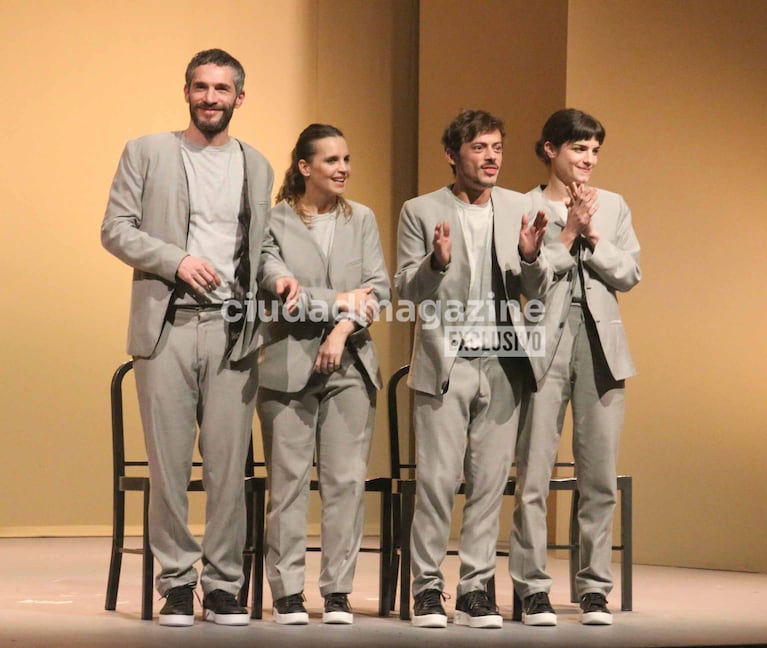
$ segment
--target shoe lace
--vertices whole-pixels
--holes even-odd
[[[337,609],[344,609],[348,608],[351,609],[348,599],[347,593],[332,593],[327,596],[326,601],[326,606],[330,608]]]
[[[606,597],[602,594],[597,592],[593,592],[584,595],[583,599],[584,603],[584,607],[587,609],[594,609],[605,608],[607,603]]]
[[[451,599],[450,595],[443,592],[437,589],[430,589],[423,592],[421,601],[425,607],[428,607],[442,605],[442,602]]]
[[[179,605],[185,603],[188,596],[188,591],[195,591],[197,585],[193,584],[186,585],[172,588],[162,597],[166,599],[171,606]]]
[[[550,607],[550,604],[547,592],[537,592],[531,596],[529,606],[530,609],[542,608],[546,608]]]
[[[291,605],[302,605],[306,598],[303,592],[286,596],[286,604]]]
[[[494,611],[496,609],[495,606],[490,599],[487,593],[483,590],[476,590],[466,594],[466,604],[469,610],[473,611],[479,609],[486,609]]]

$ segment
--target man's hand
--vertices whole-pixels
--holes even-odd
[[[275,292],[282,300],[287,309],[288,313],[292,315],[297,311],[298,305],[298,298],[300,294],[300,285],[297,279],[291,276],[283,276],[275,280]]]
[[[518,246],[520,253],[524,261],[528,263],[534,262],[537,257],[541,247],[546,229],[547,222],[547,218],[544,211],[539,210],[533,223],[528,227],[528,218],[526,214],[522,216]]]
[[[433,241],[432,267],[440,271],[445,269],[451,260],[452,245],[450,235],[450,226],[447,221],[443,221],[435,227]]]
[[[372,294],[373,290],[373,286],[368,286],[337,294],[335,302],[339,312],[346,312],[351,313],[359,317],[364,317],[368,323],[371,323],[377,311],[378,305],[376,297]]]
[[[354,323],[349,320],[341,320],[334,327],[320,347],[314,366],[314,372],[329,375],[341,367],[341,361],[346,340],[349,334],[353,331],[355,327]]]
[[[204,259],[189,255],[183,258],[177,269],[176,274],[179,279],[183,281],[199,294],[203,296],[210,292],[214,291],[217,287],[221,285],[221,280],[213,267]]]

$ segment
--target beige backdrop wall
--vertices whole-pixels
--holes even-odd
[[[223,46],[241,60],[247,72],[245,102],[233,119],[230,132],[261,149],[273,164],[279,184],[298,132],[312,120],[335,122],[347,135],[354,161],[349,196],[372,207],[378,216],[388,265],[393,268],[394,222],[399,204],[415,192],[415,139],[417,4],[409,0],[341,0],[221,0],[212,13],[208,2],[183,0],[107,3],[96,0],[41,1],[0,0],[0,58],[9,106],[0,165],[0,194],[3,198],[4,249],[0,262],[4,281],[2,331],[4,360],[0,366],[0,409],[4,416],[0,455],[0,535],[107,533],[111,523],[111,466],[107,390],[111,372],[124,358],[131,271],[100,248],[98,231],[111,179],[125,140],[150,132],[185,128],[189,115],[182,95],[184,66],[197,50]],[[373,326],[385,374],[406,360],[409,344],[408,327]],[[383,426],[379,425],[371,473],[388,469]],[[193,497],[192,523],[202,522],[202,497]],[[136,427],[135,407],[125,415]]]
[[[767,375],[767,346],[761,324],[767,317],[759,254],[767,229],[762,213],[767,200],[767,158],[762,150],[767,133],[764,117],[767,89],[766,3],[743,0],[579,0],[542,2],[425,0],[421,4],[421,46],[419,191],[431,190],[446,180],[446,167],[438,148],[439,131],[460,106],[483,106],[507,118],[508,131],[501,184],[525,191],[547,177],[530,148],[548,114],[568,104],[590,111],[604,121],[608,133],[594,183],[624,194],[633,210],[636,229],[642,244],[643,283],[620,301],[640,375],[628,382],[627,411],[619,468],[635,478],[635,561],[643,563],[767,571],[767,555],[757,540],[767,533],[767,473],[762,468]],[[558,498],[558,539],[566,538],[567,504],[564,494]],[[567,433],[560,458],[572,457]]]
[[[629,383],[627,418],[619,466],[635,476],[635,558],[640,562],[767,571],[767,560],[756,539],[765,536],[767,477],[761,466],[765,412],[765,341],[760,327],[767,314],[759,282],[757,258],[767,225],[760,213],[765,202],[764,112],[767,3],[746,0],[508,1],[423,0],[418,21],[417,1],[222,0],[213,17],[202,1],[134,2],[124,6],[84,0],[0,0],[0,64],[6,84],[4,154],[0,159],[4,254],[0,255],[5,310],[0,329],[5,361],[0,366],[0,407],[4,422],[0,466],[0,534],[106,532],[110,522],[107,380],[116,364],[123,358],[130,272],[98,246],[98,228],[112,175],[125,140],[152,131],[184,127],[188,118],[181,92],[183,68],[193,51],[221,45],[239,56],[248,71],[246,102],[234,118],[232,132],[264,150],[280,176],[297,133],[310,119],[333,120],[347,132],[355,163],[350,196],[373,206],[379,218],[389,266],[393,271],[396,212],[402,199],[450,180],[438,143],[441,130],[460,106],[482,105],[506,117],[509,128],[502,184],[523,190],[545,179],[529,148],[547,114],[567,102],[594,112],[607,126],[608,136],[595,182],[627,196],[643,246],[644,282],[621,302],[640,374]],[[373,330],[388,372],[407,358],[408,331],[378,326]],[[381,415],[371,471],[381,471],[386,461]],[[420,93],[414,71],[420,54]]]
[[[767,102],[767,40],[767,3],[744,0],[643,0],[639,1],[573,0],[569,3],[567,102],[593,112],[606,124],[607,137],[594,183],[624,194],[631,208],[642,247],[643,282],[620,302],[640,374],[627,386],[627,418],[619,466],[635,476],[635,560],[647,563],[767,571],[767,554],[756,539],[767,535],[767,472],[763,468],[767,411],[767,343],[763,327],[767,316],[763,272],[763,242],[767,237],[767,171],[765,106]]]

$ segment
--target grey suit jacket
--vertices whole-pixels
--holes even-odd
[[[632,360],[618,306],[617,293],[628,291],[640,281],[641,273],[639,264],[640,246],[632,226],[631,212],[620,194],[598,189],[598,210],[591,221],[601,237],[593,251],[587,245],[582,248],[582,259],[585,303],[594,321],[605,358],[614,379],[621,380],[635,375],[636,371]],[[528,193],[534,209],[546,211],[549,219],[545,240],[544,252],[554,272],[554,281],[546,297],[546,310],[543,323],[546,331],[546,353],[544,357],[533,358],[537,377],[542,377],[550,366],[559,343],[571,300],[574,283],[577,279],[577,258],[558,240],[564,225],[550,209],[540,186]]]
[[[408,201],[403,205],[398,228],[398,268],[394,279],[400,299],[421,304],[431,299],[444,316],[448,302],[468,303],[470,280],[469,260],[454,198],[448,186]],[[522,262],[518,253],[518,242],[522,215],[531,213],[530,198],[516,192],[496,187],[490,193],[493,204],[493,247],[507,302],[521,300],[522,295],[529,299],[543,297],[553,275],[543,254],[531,264]],[[455,361],[455,355],[446,353],[446,323],[443,318],[425,325],[420,313],[417,319],[408,385],[413,389],[434,395],[447,392],[450,372]],[[434,228],[444,220],[450,224],[452,247],[451,262],[446,270],[441,272],[431,268]],[[516,314],[509,312],[509,320],[519,324]]]
[[[176,269],[185,256],[190,215],[188,184],[181,154],[181,132],[165,132],[142,137],[128,142],[122,154],[111,188],[105,216],[101,228],[101,241],[107,250],[134,268],[127,349],[130,356],[151,357],[160,336],[168,307],[176,283]],[[248,197],[251,213],[249,244],[251,268],[256,269],[271,198],[273,171],[264,157],[249,145],[241,143],[244,154],[249,193]],[[255,323],[247,321],[229,356],[235,361],[253,351]],[[251,272],[251,293],[256,294],[255,272]]]
[[[258,275],[261,288],[271,294],[266,301],[275,300],[275,282],[279,277],[292,276],[299,281],[302,291],[298,315],[290,320],[279,317],[273,308],[259,327],[256,344],[259,349],[259,385],[272,390],[291,393],[301,390],[311,378],[316,358],[324,338],[335,322],[333,308],[338,293],[371,286],[378,303],[390,301],[390,283],[382,252],[375,216],[368,207],[351,201],[352,213],[348,220],[342,215],[337,218],[330,256],[326,257],[301,219],[286,202],[282,201],[272,209],[268,231],[264,243]],[[348,337],[347,345],[359,359],[372,383],[380,390],[382,384],[375,348],[365,323]]]

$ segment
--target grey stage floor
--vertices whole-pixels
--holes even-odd
[[[249,627],[228,628],[198,621],[193,628],[165,628],[139,618],[139,557],[125,557],[117,612],[103,610],[109,543],[106,538],[60,538],[56,539],[0,539],[0,646],[111,646],[264,646],[328,648],[472,646],[475,642],[484,646],[640,647],[661,646],[767,645],[767,575],[641,566],[634,567],[634,612],[619,612],[619,591],[610,596],[615,625],[608,627],[586,627],[579,625],[577,607],[568,602],[565,560],[550,560],[556,583],[551,597],[560,619],[557,628],[532,628],[511,622],[511,589],[504,560],[499,560],[497,586],[499,604],[506,620],[502,630],[478,630],[450,625],[444,630],[413,628],[394,614],[385,619],[377,617],[377,555],[362,554],[351,600],[356,615],[354,626],[324,626],[320,623],[321,599],[316,589],[319,554],[308,554],[306,603],[312,616],[310,626],[286,627],[274,624],[267,609],[263,621],[253,621]],[[456,580],[456,558],[446,559],[447,579],[453,588]],[[268,607],[271,600],[267,593],[264,600]],[[450,615],[454,601],[447,601]]]

